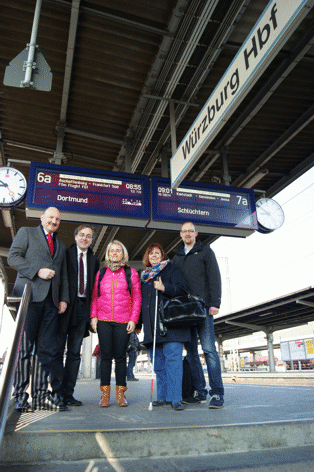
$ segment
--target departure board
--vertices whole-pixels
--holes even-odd
[[[156,229],[160,228],[178,230],[183,222],[190,221],[197,225],[198,230],[206,233],[244,237],[258,229],[257,222],[254,194],[251,189],[233,187],[195,182],[185,181],[176,189],[171,188],[171,180],[159,177],[151,177],[152,206],[151,210],[152,218],[147,227]]]
[[[41,216],[43,207],[56,206],[62,213],[62,218],[71,221],[87,221],[86,213],[89,213],[88,222],[115,225],[145,227],[150,217],[149,192],[149,177],[140,175],[87,169],[49,164],[36,163],[32,162],[31,164],[26,207],[26,216],[30,217]]]

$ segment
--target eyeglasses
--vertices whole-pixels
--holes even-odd
[[[84,233],[78,233],[78,237],[80,238],[84,238],[85,237],[87,239],[92,239],[93,237],[93,236],[89,234],[85,235]]]
[[[182,230],[181,233],[186,234],[187,233],[191,234],[195,232],[195,230]]]

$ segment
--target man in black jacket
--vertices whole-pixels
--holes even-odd
[[[214,253],[209,246],[196,239],[198,234],[193,223],[187,222],[182,225],[180,234],[182,241],[175,251],[175,255],[173,259],[173,263],[179,266],[184,275],[187,282],[192,293],[203,298],[208,308],[208,315],[205,321],[191,327],[191,342],[185,344],[188,359],[191,366],[193,384],[197,391],[194,397],[198,403],[206,398],[207,391],[204,376],[200,371],[200,363],[198,351],[197,333],[199,337],[205,357],[209,378],[211,398],[209,404],[209,408],[222,408],[224,404],[223,396],[224,390],[221,374],[220,360],[216,349],[213,316],[218,314],[221,302],[221,280],[220,273],[216,258]]]
[[[67,270],[68,271],[70,303],[66,312],[59,320],[57,338],[57,352],[53,359],[51,373],[51,384],[54,394],[58,395],[63,400],[66,405],[77,406],[81,406],[82,402],[74,398],[73,394],[78,374],[80,363],[80,355],[81,345],[84,337],[89,335],[88,328],[89,327],[90,305],[94,282],[96,274],[99,269],[99,262],[89,247],[92,243],[94,233],[92,227],[88,225],[81,225],[74,230],[75,243],[66,250]],[[66,359],[64,367],[63,365],[63,359],[66,343],[67,344]]]

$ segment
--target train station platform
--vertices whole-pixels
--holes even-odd
[[[0,463],[0,471],[47,471],[59,469],[37,468],[33,465],[60,463],[65,464],[59,470],[78,470],[94,472],[102,470],[123,472],[131,470],[140,472],[134,461],[145,461],[159,458],[164,461],[176,459],[190,465],[189,469],[178,469],[192,471],[197,459],[210,457],[214,454],[257,453],[270,451],[268,455],[280,450],[305,447],[314,465],[314,442],[314,406],[312,386],[288,385],[245,384],[225,379],[225,407],[217,410],[209,409],[207,404],[196,404],[189,406],[183,411],[174,411],[171,406],[155,407],[149,412],[151,380],[147,377],[139,378],[139,382],[129,382],[126,397],[129,403],[127,409],[116,406],[114,390],[109,408],[100,408],[98,404],[100,397],[99,380],[78,380],[74,396],[84,402],[82,407],[73,407],[65,412],[42,411],[19,414],[14,411],[12,402],[3,440]],[[106,459],[107,468],[66,468],[66,464],[81,463]],[[114,462],[132,461],[130,467],[110,468]],[[172,468],[159,468],[155,466],[150,470],[146,464],[146,471],[172,470]]]

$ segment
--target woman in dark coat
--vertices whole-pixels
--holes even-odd
[[[144,255],[143,262],[146,268],[141,277],[142,299],[142,311],[141,315],[144,328],[144,338],[143,343],[150,351],[151,360],[153,357],[153,345],[156,293],[159,300],[163,297],[173,297],[184,294],[184,291],[179,287],[188,288],[186,282],[180,269],[172,264],[161,246],[156,243],[148,247]],[[189,327],[178,328],[174,329],[167,328],[165,335],[160,331],[159,314],[157,312],[156,344],[154,368],[156,374],[157,382],[157,401],[153,401],[153,406],[161,406],[170,401],[172,406],[176,411],[184,409],[181,403],[182,397],[182,377],[183,371],[182,358],[183,344],[190,340],[190,331]]]

